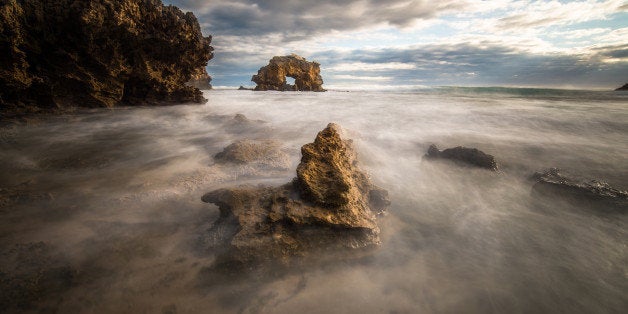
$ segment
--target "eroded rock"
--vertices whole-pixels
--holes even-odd
[[[173,6],[164,6],[160,0],[7,0],[0,3],[0,109],[0,113],[8,117],[32,112],[56,110],[71,107],[110,107],[122,104],[155,104],[205,101],[200,90],[184,84],[202,71],[212,57],[211,37],[203,37],[198,21],[192,13],[185,13]]]
[[[494,171],[498,171],[498,166],[495,160],[494,156],[485,153],[475,148],[468,148],[460,146],[453,148],[446,149],[442,151],[439,150],[436,145],[432,144],[428,149],[428,153],[424,156],[429,159],[444,159],[453,161],[457,163],[486,169]]]
[[[192,86],[200,90],[208,90],[212,89],[211,78],[207,72],[205,66],[198,68],[192,73],[189,81],[185,84],[188,86]]]
[[[229,145],[221,152],[215,155],[214,158],[217,163],[225,164],[230,163],[238,165],[248,165],[263,169],[277,169],[284,170],[290,168],[290,160],[289,155],[285,152],[277,141],[269,140],[239,140]]]
[[[628,209],[628,191],[619,190],[611,186],[605,182],[594,180],[583,180],[563,175],[558,168],[552,168],[542,173],[537,172],[531,178],[536,182],[532,189],[534,194],[546,197],[560,197],[565,200],[577,205],[598,205],[608,210],[617,210],[626,213]]]
[[[252,262],[275,261],[287,263],[294,257],[307,255],[329,250],[365,251],[380,244],[376,215],[391,205],[386,191],[373,185],[366,174],[359,170],[351,141],[341,140],[338,125],[332,124],[318,134],[314,143],[303,145],[303,157],[297,172],[297,178],[292,182],[279,187],[262,187],[244,186],[213,191],[202,196],[202,201],[219,205],[220,216],[203,240],[206,247],[221,252],[218,263],[247,264]]]
[[[257,74],[253,76],[251,80],[257,84],[254,90],[259,91],[275,90],[280,91],[314,91],[318,92],[325,91],[322,86],[323,80],[320,74],[320,64],[313,62],[308,62],[303,57],[293,54],[288,56],[276,56],[272,58],[267,66],[260,68]],[[291,85],[287,83],[286,78],[287,76],[295,79],[295,84]]]

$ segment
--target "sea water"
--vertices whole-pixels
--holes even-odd
[[[41,293],[37,299],[15,309],[52,309],[60,312],[133,313],[361,313],[623,313],[628,307],[628,218],[624,213],[591,211],[557,199],[537,199],[531,195],[532,173],[554,167],[583,178],[602,180],[622,190],[628,189],[628,97],[626,93],[495,88],[439,88],[404,92],[336,91],[318,93],[217,90],[205,92],[208,104],[88,110],[1,128],[0,145],[0,263],[7,279],[31,258],[48,258],[73,270],[71,284]],[[217,207],[200,202],[201,195],[213,189],[248,184],[280,185],[294,178],[301,148],[331,121],[343,126],[345,137],[354,140],[361,168],[368,172],[375,183],[389,191],[392,203],[387,215],[380,219],[382,244],[369,259],[354,262],[345,260],[260,278],[243,274],[239,280],[214,282],[203,276],[203,270],[211,265],[214,256],[198,247],[198,240],[218,217]],[[236,139],[274,139],[290,153],[292,169],[247,175],[241,168],[215,164],[212,157]],[[501,171],[496,172],[422,160],[431,143],[442,149],[457,146],[473,147],[495,156]],[[29,258],[28,253],[15,254],[17,246],[44,242],[48,253]]]

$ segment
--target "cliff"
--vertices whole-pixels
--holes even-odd
[[[111,107],[121,104],[147,104],[193,102],[204,102],[201,91],[184,83],[202,71],[212,56],[211,37],[203,37],[198,21],[192,13],[184,13],[176,7],[163,5],[160,0],[3,0],[0,5],[0,111],[4,115],[11,113],[24,113],[62,109],[72,107]]]
[[[325,91],[322,86],[323,80],[320,74],[320,64],[313,62],[308,62],[303,57],[293,54],[289,56],[276,56],[272,58],[267,66],[260,68],[257,74],[253,76],[251,80],[257,84],[254,91],[265,91],[269,90],[288,91],[314,91],[318,92]],[[287,84],[286,79],[287,76],[295,79],[295,85]]]

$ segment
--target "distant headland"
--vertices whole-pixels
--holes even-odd
[[[628,83],[627,83],[622,86],[614,90],[617,91],[628,91]]]

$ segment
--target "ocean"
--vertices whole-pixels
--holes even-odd
[[[72,114],[37,119],[28,124],[4,126],[0,131],[0,277],[5,292],[0,301],[12,311],[49,309],[65,313],[574,313],[624,313],[628,307],[628,217],[625,213],[587,209],[555,198],[540,199],[531,194],[533,173],[555,167],[577,177],[600,180],[622,190],[628,189],[628,93],[539,89],[443,87],[428,89],[397,91],[261,92],[226,90],[205,91],[208,104],[80,110]],[[219,216],[216,206],[201,202],[201,196],[211,190],[245,184],[281,185],[293,179],[301,148],[331,121],[340,125],[356,147],[361,168],[369,173],[373,182],[389,191],[392,204],[387,215],[380,219],[382,245],[367,260],[341,261],[260,277],[244,274],[238,280],[215,282],[203,277],[203,270],[211,265],[214,255],[198,248],[197,241]],[[271,139],[280,142],[291,158],[289,170],[262,172],[214,163],[213,156],[237,139]],[[496,157],[500,171],[494,172],[422,159],[431,143],[442,149],[459,146],[477,148]]]

